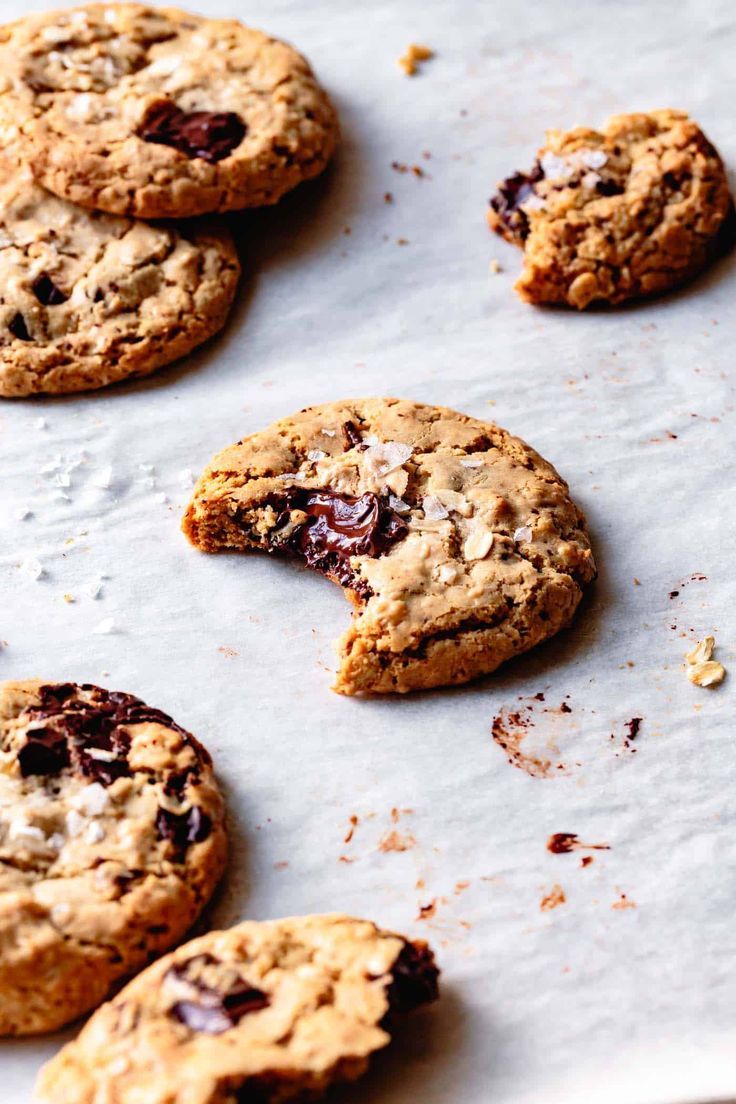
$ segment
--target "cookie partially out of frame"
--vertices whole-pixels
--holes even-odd
[[[726,246],[733,219],[733,207],[723,163],[713,146],[686,113],[674,110],[615,116],[599,131],[579,127],[570,131],[550,130],[530,172],[518,172],[504,181],[491,201],[488,218],[494,230],[524,250],[524,268],[515,286],[522,299],[535,304],[563,304],[582,309],[593,303],[617,304],[670,290],[695,275]]]
[[[54,1030],[103,1001],[115,981],[142,966],[183,937],[208,900],[222,872],[226,853],[223,804],[206,750],[166,715],[130,695],[85,685],[25,681],[0,684],[0,1035],[25,1035]]]
[[[398,1016],[438,997],[438,971],[428,946],[377,928],[373,923],[339,914],[243,923],[229,930],[212,932],[185,945],[148,968],[91,1018],[80,1034],[45,1067],[39,1078],[38,1098],[49,1104],[174,1104],[280,1104],[288,1100],[314,1100],[334,1081],[352,1080],[365,1071],[371,1054],[387,1045]]]
[[[322,171],[336,146],[337,126],[335,112],[304,58],[288,45],[232,20],[209,19],[172,8],[154,8],[139,4],[95,3],[72,9],[28,15],[0,30],[0,136],[5,144],[16,142],[40,183],[57,194],[85,207],[147,218],[175,218],[275,203],[285,192]]]
[[[254,550],[299,558],[341,585],[356,607],[352,624],[339,643],[340,662],[335,689],[344,694],[399,692],[462,682],[488,672],[567,626],[596,571],[584,520],[555,469],[528,446],[499,427],[443,408],[392,399],[364,399],[308,408],[220,452],[200,479],[183,521],[184,532],[203,551]]]
[[[28,168],[12,167],[4,157],[0,162],[0,397],[14,397],[95,389],[128,378],[142,377],[181,357],[216,333],[224,324],[236,290],[240,268],[235,248],[228,231],[214,220],[159,225],[87,211],[53,195],[34,183]]]

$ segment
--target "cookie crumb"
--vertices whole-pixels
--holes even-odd
[[[566,896],[561,886],[555,883],[548,893],[544,896],[540,902],[540,911],[549,911],[565,903],[566,901]]]
[[[712,687],[721,683],[725,677],[726,671],[722,664],[712,659],[715,643],[714,637],[709,635],[705,637],[703,641],[698,641],[685,657],[687,665],[686,672],[688,679],[695,685],[706,687]]]
[[[489,263],[489,272],[492,274],[498,274],[502,272],[502,268],[498,260],[494,258]]]
[[[409,76],[415,75],[418,69],[418,63],[431,59],[434,55],[434,51],[427,46],[411,43],[406,49],[404,53],[398,60],[398,64],[405,74]]]
[[[387,833],[379,842],[378,849],[383,852],[403,852],[413,848],[416,844],[416,838],[410,833],[402,833],[394,830]]]

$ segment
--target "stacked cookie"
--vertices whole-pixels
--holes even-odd
[[[225,224],[193,217],[274,203],[288,190],[323,171],[338,137],[335,112],[304,58],[287,45],[231,20],[210,20],[171,9],[154,9],[136,4],[93,4],[75,9],[29,16],[0,30],[0,298],[0,397],[92,389],[129,377],[143,376],[187,353],[222,327],[236,291],[240,262]],[[159,226],[143,220],[177,220]]]
[[[206,749],[170,717],[129,694],[105,691],[97,686],[27,682],[0,685],[0,1035],[22,1035],[54,1030],[103,1001],[116,980],[138,969],[181,940],[208,901],[226,864],[225,808]],[[39,1084],[40,1098],[56,1104],[94,1104],[102,1099],[127,1104],[187,1100],[194,1104],[234,1104],[241,1101],[279,1102],[320,1092],[335,1080],[353,1079],[365,1070],[370,1054],[388,1044],[398,1016],[436,998],[438,972],[428,947],[348,916],[328,915],[244,924],[200,937],[160,959],[94,1015],[79,1036],[45,1068]]]

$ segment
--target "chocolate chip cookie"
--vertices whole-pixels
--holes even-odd
[[[224,325],[241,270],[230,234],[218,223],[203,220],[177,225],[157,225],[83,210],[35,185],[28,169],[12,168],[4,158],[0,162],[0,395],[7,397],[89,390],[148,374],[191,351]]]
[[[232,20],[208,19],[173,9],[113,3],[31,15],[0,29],[0,136],[5,144],[17,142],[40,184],[81,206],[146,218],[175,218],[275,203],[284,193],[323,170],[334,149],[338,130],[334,110],[305,59],[289,46]]]
[[[79,1035],[44,1068],[39,1078],[38,1097],[50,1104],[95,1104],[104,1100],[121,1104],[184,1104],[278,1104],[291,1099],[314,1100],[333,1082],[356,1079],[366,1069],[371,1054],[387,1045],[397,1018],[438,996],[438,970],[428,946],[379,929],[372,923],[337,914],[247,923],[195,939],[149,967],[112,1000],[97,1011]]]
[[[685,112],[661,109],[647,114],[620,115],[610,119],[601,132],[580,127],[567,132],[551,130],[529,173],[516,173],[501,184],[489,207],[490,227],[524,250],[524,269],[515,287],[522,299],[535,304],[563,304],[582,309],[595,302],[614,304],[663,292],[689,280],[724,248],[732,234],[733,206],[722,160],[713,146]]]
[[[0,684],[0,1035],[23,1035],[53,1030],[103,1001],[112,983],[175,944],[186,932],[210,896],[223,870],[226,850],[223,804],[206,750],[165,714],[128,694],[108,691],[94,686],[26,681]]]
[[[227,230],[213,221],[158,226],[135,220],[89,212],[52,195],[34,183],[29,170],[0,161],[0,397],[91,390],[126,378],[143,376],[183,356],[222,328],[235,293],[240,269],[235,248]]]
[[[199,481],[182,525],[192,543],[206,552],[255,549],[299,559],[341,585],[356,608],[352,623],[339,645],[340,663],[335,689],[344,694],[398,692],[463,682],[496,669],[502,662],[548,638],[569,623],[595,569],[583,515],[570,499],[567,486],[551,465],[522,442],[498,427],[443,408],[392,399],[365,399],[309,408],[220,452]]]

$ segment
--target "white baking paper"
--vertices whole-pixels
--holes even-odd
[[[344,909],[432,941],[443,969],[443,1000],[414,1019],[404,1038],[360,1086],[335,1097],[356,1104],[608,1104],[682,1104],[736,1096],[736,735],[732,684],[736,674],[734,478],[734,259],[727,259],[687,289],[646,306],[588,314],[532,309],[511,292],[520,254],[486,231],[484,206],[496,180],[529,164],[547,126],[597,125],[610,113],[663,106],[689,108],[732,166],[736,164],[734,10],[728,0],[626,2],[358,0],[214,0],[200,9],[243,18],[303,48],[336,99],[345,134],[330,174],[272,210],[238,219],[245,275],[229,328],[207,348],[145,382],[69,399],[0,404],[0,678],[84,679],[138,694],[191,729],[210,747],[228,796],[234,844],[230,869],[210,922]],[[257,557],[207,557],[189,548],[178,528],[194,477],[219,448],[307,404],[378,393],[443,404],[498,422],[526,439],[559,467],[588,516],[600,566],[599,584],[569,633],[472,687],[376,701],[340,699],[329,690],[333,642],[347,624],[350,609],[335,586],[296,567]],[[73,1032],[0,1045],[3,1104],[26,1104],[38,1066]],[[550,777],[533,777],[511,764],[490,735],[494,718],[519,711],[533,722],[522,745],[551,762]],[[683,670],[684,651],[709,632],[731,677],[716,691],[691,686]],[[411,41],[437,51],[413,79],[402,74],[396,60]],[[551,854],[545,843],[557,831],[611,848]],[[626,746],[627,723],[642,717],[639,735]],[[0,18],[15,18],[18,5],[0,0]]]

